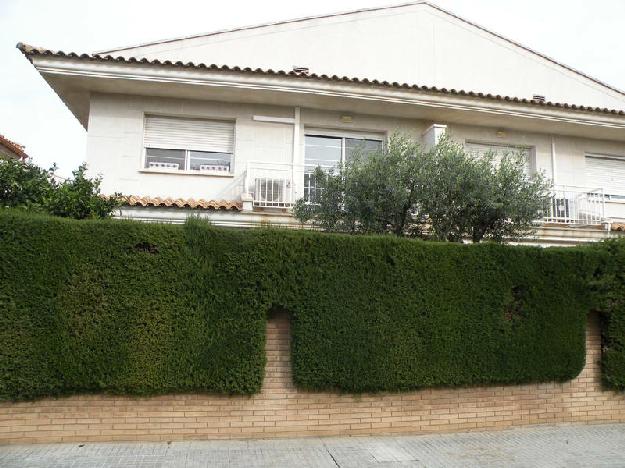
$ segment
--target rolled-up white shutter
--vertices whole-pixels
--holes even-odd
[[[508,154],[520,154],[524,157],[526,162],[525,167],[525,172],[529,175],[532,171],[532,161],[530,148],[505,145],[467,142],[465,148],[470,152],[479,156],[482,156],[491,153],[495,154],[497,162],[502,157]]]
[[[625,195],[625,157],[597,155],[586,155],[585,161],[586,163],[586,177],[587,185],[591,188],[603,188],[606,194]]]
[[[210,120],[181,118],[153,116],[146,116],[145,123],[144,143],[146,148],[179,149],[225,153],[233,153],[234,143],[234,123],[230,122]]]

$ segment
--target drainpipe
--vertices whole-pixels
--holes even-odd
[[[556,154],[555,139],[552,135],[551,140],[551,156],[552,174],[552,178],[553,184],[555,187],[556,181],[556,176],[557,172],[556,163]]]
[[[292,163],[291,197],[291,202],[295,202],[295,192],[296,170],[296,165],[299,161],[300,151],[300,133],[301,111],[300,107],[295,107],[294,110],[293,135]]]

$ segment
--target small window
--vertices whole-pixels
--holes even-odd
[[[318,166],[324,169],[328,169],[340,166],[342,160],[343,144],[344,139],[339,137],[311,135],[306,135],[305,140],[305,163],[308,169],[312,171]]]
[[[201,151],[190,151],[190,162],[189,164],[190,170],[224,172],[230,172],[231,160],[232,155],[228,153],[209,152]]]
[[[598,154],[585,154],[586,176],[586,185],[590,188],[603,190],[608,199],[625,199],[625,156],[617,156]]]
[[[178,170],[185,170],[186,154],[185,150],[172,150],[168,149],[146,148],[146,168],[160,168]]]
[[[380,140],[348,138],[345,139],[345,161],[349,161],[356,155],[360,155],[364,157],[380,152],[382,149],[382,141]]]
[[[228,122],[198,119],[191,119],[171,117],[147,116],[145,120],[145,133],[144,137],[145,153],[145,168],[150,169],[176,171],[195,171],[203,173],[231,173],[234,142],[234,122]]]
[[[305,134],[305,162],[304,185],[304,199],[313,203],[317,196],[319,188],[317,187],[316,178],[314,173],[317,167],[326,170],[339,167],[349,161],[357,154],[364,156],[370,155],[381,151],[383,147],[383,137],[376,138],[352,136],[341,136],[317,134]]]

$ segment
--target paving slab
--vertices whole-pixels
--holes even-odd
[[[151,442],[20,445],[0,445],[0,468],[98,468],[121,467],[129,468],[280,467],[312,468],[413,467],[586,467],[625,467],[625,424],[606,424],[602,425],[577,425],[535,426],[503,431],[409,436],[315,438],[233,441]]]

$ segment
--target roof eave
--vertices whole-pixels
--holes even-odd
[[[97,82],[117,80],[114,93],[133,94],[132,89],[138,90],[137,83],[142,82],[142,87],[138,94],[149,92],[149,83],[171,84],[171,90],[176,86],[204,86],[204,90],[225,88],[255,90],[258,94],[271,93],[324,96],[354,100],[408,104],[461,111],[469,111],[580,124],[625,129],[625,112],[550,102],[542,103],[512,97],[406,84],[383,82],[376,80],[320,75],[304,75],[291,72],[187,63],[177,63],[141,60],[117,57],[80,55],[31,48],[22,45],[21,49],[83,125],[87,128],[90,92],[106,92],[92,86]],[[217,100],[206,91],[203,98]]]

